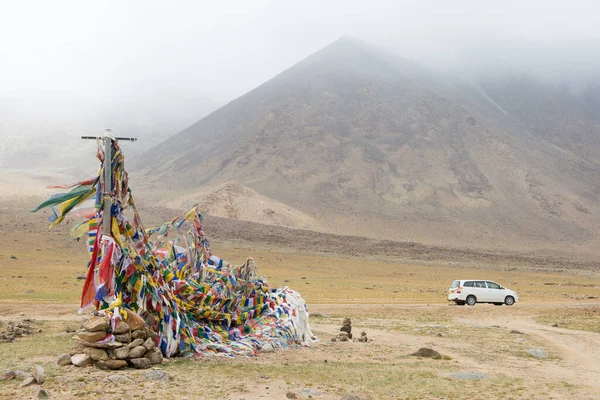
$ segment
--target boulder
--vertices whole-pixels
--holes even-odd
[[[129,358],[133,359],[137,358],[141,358],[146,353],[146,349],[142,346],[137,346],[131,349],[130,348]]]
[[[271,343],[265,343],[262,347],[260,351],[262,353],[267,353],[274,352],[275,350],[275,349]]]
[[[144,319],[134,312],[130,310],[126,309],[126,321],[132,331],[142,330],[146,328],[146,324],[144,320]]]
[[[156,347],[153,340],[149,338],[141,345],[148,351]]]
[[[106,370],[116,370],[121,369],[127,367],[128,364],[126,360],[114,360],[110,359],[112,360],[108,360],[100,361],[96,362],[95,366],[101,369]]]
[[[96,361],[101,361],[106,360],[108,359],[108,355],[106,350],[98,348],[91,347],[87,347],[84,349],[84,353]]]
[[[156,332],[150,329],[147,329],[146,332],[147,332],[147,336],[153,340],[155,340],[158,335]]]
[[[145,330],[139,330],[132,332],[131,336],[133,340],[134,339],[140,339],[144,340],[147,338],[147,334]]]
[[[43,368],[39,365],[33,365],[32,368],[32,374],[35,379],[36,382],[41,385],[45,382],[45,373]]]
[[[131,336],[128,331],[128,333],[122,334],[115,334],[115,339],[120,342],[125,343],[129,343],[131,340]]]
[[[150,368],[151,364],[149,360],[146,358],[134,358],[129,360],[129,362],[134,368],[139,369],[145,369]]]
[[[27,378],[19,385],[19,387],[23,387],[28,386],[36,382],[34,377],[32,376],[31,376]]]
[[[416,352],[410,355],[420,357],[438,359],[442,359],[442,355],[438,352],[432,349],[428,348],[421,348]]]
[[[169,380],[169,376],[165,371],[159,370],[153,370],[147,372],[143,375],[145,379],[150,380],[160,380],[164,381]]]
[[[94,360],[86,354],[76,354],[71,357],[71,362],[75,365],[79,367],[84,367],[93,364]]]
[[[130,330],[129,324],[123,321],[118,321],[113,332],[115,334],[125,334],[125,333],[129,334]]]
[[[60,355],[57,360],[57,364],[60,366],[64,366],[72,364],[71,363],[71,355],[66,353],[64,353]]]
[[[109,326],[109,320],[107,317],[97,316],[92,316],[83,322],[82,325],[88,332],[100,332],[98,331],[106,332]]]
[[[536,358],[543,359],[545,359],[549,357],[547,353],[543,350],[541,349],[530,349],[526,351],[532,356]]]
[[[153,365],[157,364],[161,364],[163,361],[163,357],[161,351],[157,348],[153,348],[146,353],[145,356],[150,362]]]
[[[129,353],[130,351],[129,347],[123,346],[125,347],[122,347],[112,350],[112,355],[117,359],[125,359],[129,357]]]
[[[100,331],[96,332],[82,332],[77,334],[76,337],[77,338],[82,341],[89,343],[93,343],[103,339],[107,336],[107,333],[103,331]]]
[[[129,344],[128,343],[127,347],[132,348],[136,347],[137,346],[141,346],[144,342],[144,340],[139,338],[137,339],[136,339]]]

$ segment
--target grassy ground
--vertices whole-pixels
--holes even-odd
[[[589,386],[599,375],[579,373],[560,345],[548,340],[546,332],[526,328],[522,334],[510,334],[511,326],[521,329],[534,319],[543,324],[597,332],[599,316],[600,279],[576,275],[466,268],[460,265],[424,266],[370,261],[354,258],[268,250],[228,243],[212,246],[215,254],[234,263],[242,263],[248,255],[255,257],[260,273],[267,276],[272,286],[286,285],[302,293],[311,309],[325,316],[310,318],[321,341],[317,346],[241,359],[201,358],[176,360],[160,366],[173,380],[156,382],[147,379],[144,372],[131,370],[115,373],[132,379],[128,385],[113,384],[106,379],[111,373],[94,369],[60,368],[55,364],[56,357],[71,347],[71,335],[64,332],[66,327],[77,327],[76,310],[82,283],[76,276],[85,275],[87,256],[84,243],[69,242],[65,230],[49,235],[17,233],[0,243],[0,318],[13,320],[33,315],[44,316],[47,320],[40,323],[42,333],[10,343],[0,343],[0,373],[13,368],[29,370],[34,362],[43,365],[48,375],[44,388],[54,398],[122,397],[168,399],[190,398],[223,399],[285,398],[289,390],[306,399],[305,388],[321,391],[320,399],[337,399],[353,391],[374,399],[471,398],[508,399],[593,398]],[[447,289],[453,279],[478,278],[494,280],[519,292],[520,303],[511,308],[482,305],[463,307],[445,305]],[[364,329],[373,341],[366,344],[331,342],[344,317],[352,317],[355,335]],[[0,399],[35,398],[40,387],[19,388],[14,381],[0,382]],[[420,347],[432,347],[448,357],[441,360],[418,359],[409,355]],[[453,378],[448,374],[465,371],[485,374],[482,380],[462,380]],[[547,360],[534,359],[526,351],[531,348],[542,348],[551,355]],[[593,306],[578,307],[583,303],[595,303]]]
[[[239,265],[250,255],[255,258],[260,274],[266,275],[273,286],[286,285],[301,292],[309,304],[363,304],[423,304],[445,302],[448,287],[454,279],[477,278],[494,280],[518,292],[522,302],[584,302],[590,297],[600,297],[600,279],[574,275],[474,269],[459,266],[424,266],[360,260],[356,258],[328,257],[317,255],[262,250],[246,246],[222,244],[213,248],[214,254]],[[87,257],[84,243],[70,242],[65,232],[59,232],[46,239],[41,234],[19,235],[18,240],[0,242],[0,301],[17,301],[73,303],[78,301],[82,283],[77,277],[86,273]]]

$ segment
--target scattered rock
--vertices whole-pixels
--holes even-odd
[[[312,317],[329,318],[329,315],[319,312],[312,312],[314,313],[310,313],[309,316]]]
[[[41,385],[45,382],[45,375],[44,368],[37,364],[32,366],[32,374],[36,382]]]
[[[128,365],[127,361],[123,360],[119,360],[109,359],[110,360],[98,361],[95,365],[99,368],[105,370],[116,370],[124,368]]]
[[[520,335],[524,335],[524,333],[517,330],[511,330],[510,333],[513,334]]]
[[[146,358],[136,358],[129,360],[129,362],[134,368],[139,369],[145,369],[150,368],[151,364],[149,360]]]
[[[152,365],[161,364],[163,361],[163,357],[161,351],[157,348],[153,348],[145,354],[145,357],[149,360]]]
[[[527,339],[525,338],[520,337],[515,339],[517,342],[527,342]]]
[[[552,323],[552,327],[559,327],[558,323],[554,323],[553,325]]]
[[[414,356],[428,358],[437,359],[441,359],[442,355],[438,352],[432,349],[428,348],[420,348],[418,351],[409,355]]]
[[[146,324],[143,318],[142,318],[137,314],[130,310],[126,309],[126,314],[127,316],[126,321],[132,331],[143,330],[146,328]]]
[[[316,397],[321,396],[322,393],[318,390],[310,388],[305,388],[300,391],[305,395],[308,396]]]
[[[547,353],[544,350],[540,349],[530,349],[526,351],[532,356],[539,359],[545,359],[549,357]]]
[[[148,380],[160,380],[165,381],[169,379],[169,376],[165,371],[161,370],[154,370],[144,373],[144,378]]]
[[[71,363],[79,367],[84,367],[90,365],[92,365],[94,360],[86,354],[76,354],[71,357]]]
[[[291,391],[288,391],[286,394],[286,398],[289,399],[298,399],[298,398],[297,394]]]
[[[16,377],[16,375],[15,371],[12,371],[12,370],[5,373],[1,376],[0,377],[0,381],[10,380]]]
[[[78,275],[76,279],[81,280],[85,280],[86,278],[86,276],[82,275]]]
[[[102,331],[106,337],[105,333],[109,326],[109,319],[106,317],[93,316],[88,319],[82,323],[83,328],[90,332],[97,332]]]
[[[36,293],[35,290],[31,289],[30,289],[26,291],[26,293],[31,294]]]
[[[27,378],[19,385],[19,387],[23,387],[28,386],[36,382],[34,377],[32,376],[31,376]]]
[[[261,349],[261,353],[267,353],[274,352],[275,350],[271,343],[265,343]]]
[[[106,351],[106,350],[98,348],[91,347],[87,347],[84,349],[84,353],[96,361],[103,361],[108,359],[108,355]]]
[[[106,378],[112,383],[117,384],[128,384],[133,382],[129,377],[122,375],[111,375]]]
[[[137,346],[133,348],[131,348],[129,353],[129,357],[133,359],[140,358],[146,353],[146,349],[142,346]]]
[[[12,256],[11,254],[10,259],[15,260],[17,260],[17,257],[13,255]]]
[[[38,399],[48,399],[49,397],[48,393],[43,389],[40,389],[38,393]]]
[[[477,373],[471,372],[455,372],[457,373],[452,373],[448,375],[450,377],[454,379],[465,380],[477,380],[488,379],[488,375],[486,374]]]

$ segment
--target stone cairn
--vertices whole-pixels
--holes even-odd
[[[145,369],[163,362],[162,352],[155,346],[156,333],[146,327],[145,321],[136,313],[126,310],[127,314],[126,321],[119,321],[112,332],[109,317],[98,315],[89,316],[82,322],[82,328],[76,331],[74,347],[70,353],[60,355],[57,363],[62,366],[72,364],[79,367],[84,367],[93,365],[100,369],[111,370],[118,370],[129,366],[138,369]],[[115,341],[110,343],[100,343],[111,332],[115,337]]]
[[[355,339],[353,340],[351,321],[350,318],[345,318],[338,334],[331,339],[332,342],[341,341],[341,342],[352,341],[356,341],[365,343],[369,341],[368,340],[366,332],[362,331],[360,338]]]
[[[0,342],[11,342],[15,341],[15,339],[30,335],[32,335],[35,329],[34,324],[34,320],[29,319],[25,319],[17,322],[13,321],[6,322],[6,327],[2,328],[3,324],[0,321]],[[41,333],[41,329],[37,329],[37,333]]]

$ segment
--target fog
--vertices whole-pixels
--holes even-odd
[[[575,80],[595,73],[600,65],[600,28],[597,23],[600,7],[595,1],[516,1],[486,2],[478,0],[398,1],[239,1],[211,2],[107,1],[39,1],[2,2],[0,6],[0,137],[10,137],[24,151],[32,144],[25,139],[43,136],[50,143],[52,135],[100,134],[105,127],[111,127],[119,134],[135,134],[144,139],[138,148],[146,148],[188,126],[219,106],[248,91],[341,36],[352,36],[413,59],[442,68],[470,71],[491,71],[490,66],[534,73],[557,79]],[[7,153],[14,150],[5,142],[2,167],[7,167]]]

